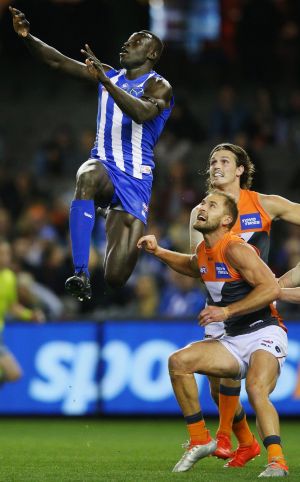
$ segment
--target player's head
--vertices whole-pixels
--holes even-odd
[[[196,220],[193,225],[193,228],[203,233],[204,234],[213,232],[220,228],[224,228],[229,231],[234,225],[238,216],[238,210],[236,201],[231,195],[218,190],[212,190],[201,202],[198,206],[198,212]]]
[[[213,148],[209,156],[209,163],[207,172],[209,176],[207,181],[208,189],[218,188],[222,189],[225,185],[229,185],[237,182],[242,189],[248,189],[251,187],[255,168],[246,151],[242,148],[236,145],[228,143],[222,143]]]
[[[120,54],[120,62],[121,66],[127,69],[137,68],[147,62],[151,65],[154,65],[159,59],[162,53],[164,46],[162,41],[155,35],[151,31],[143,30],[138,32],[133,33],[123,45]]]
[[[11,262],[11,249],[9,244],[6,240],[2,239],[0,239],[0,270],[4,269],[10,266]]]

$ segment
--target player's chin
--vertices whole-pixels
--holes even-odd
[[[130,62],[127,62],[125,58],[122,56],[120,56],[120,63],[121,67],[126,69],[130,68]]]

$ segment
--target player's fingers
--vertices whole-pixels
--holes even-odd
[[[81,49],[80,52],[88,58],[89,56],[88,52],[85,51],[87,50]]]
[[[89,54],[90,55],[96,58],[96,56],[91,49],[88,44],[85,44],[85,47],[86,49]]]
[[[12,14],[12,15],[16,15],[21,13],[22,12],[17,9],[13,7],[9,6],[9,9]]]

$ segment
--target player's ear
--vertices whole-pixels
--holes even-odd
[[[241,177],[244,172],[245,169],[243,165],[239,166],[237,168],[237,176],[240,177]]]
[[[150,60],[155,62],[156,61],[158,57],[158,53],[156,49],[155,51],[154,49],[148,52],[147,58]]]
[[[228,214],[224,216],[223,221],[223,226],[227,226],[231,224],[233,220],[233,218]]]

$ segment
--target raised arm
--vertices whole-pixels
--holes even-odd
[[[276,195],[268,195],[260,194],[259,197],[262,206],[272,219],[280,219],[300,226],[300,204],[292,202],[280,196]]]
[[[9,8],[12,15],[14,31],[22,38],[26,46],[35,57],[50,66],[50,67],[64,72],[75,77],[90,81],[96,82],[96,79],[89,74],[86,64],[67,57],[57,50],[43,42],[39,39],[30,34],[30,25],[24,14],[20,11],[10,6]],[[105,71],[112,69],[108,65],[102,65]]]
[[[175,271],[181,274],[196,278],[200,278],[200,273],[198,268],[196,255],[189,255],[171,251],[163,248],[158,245],[155,235],[148,235],[140,238],[137,244],[138,249],[145,249],[145,251],[155,256]]]
[[[137,123],[141,124],[152,119],[158,115],[161,111],[170,106],[172,94],[172,89],[169,83],[165,80],[151,77],[146,84],[143,96],[139,98],[133,96],[114,84],[105,74],[104,66],[92,51],[88,45],[85,45],[85,49],[81,51],[86,57],[86,64],[92,77],[102,84],[113,98],[120,109]]]

